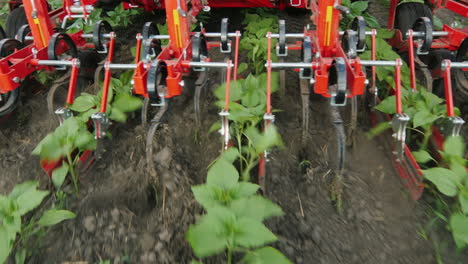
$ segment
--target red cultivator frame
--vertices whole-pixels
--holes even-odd
[[[147,162],[151,173],[155,171],[152,159],[153,143],[153,137],[167,109],[170,98],[180,95],[185,84],[184,78],[192,72],[198,75],[195,85],[195,116],[198,124],[200,122],[199,111],[199,103],[201,91],[207,82],[207,69],[212,68],[227,68],[226,80],[229,84],[232,67],[234,68],[234,77],[237,73],[238,46],[241,32],[228,33],[228,20],[223,18],[220,33],[209,33],[202,29],[198,32],[189,32],[191,18],[197,15],[202,6],[197,2],[192,1],[191,9],[189,10],[186,1],[172,1],[165,4],[168,31],[169,35],[160,35],[154,22],[147,22],[144,26],[142,33],[137,35],[137,46],[135,64],[112,64],[114,34],[112,32],[108,59],[105,65],[105,75],[102,100],[106,100],[106,96],[109,89],[111,69],[134,69],[133,81],[134,85],[133,93],[145,98],[144,107],[142,113],[142,122],[146,124],[149,107],[159,107],[158,111],[151,120],[147,140]],[[106,109],[101,108],[99,112],[92,116],[95,127],[96,138],[101,139],[110,123],[106,115]],[[208,51],[213,48],[220,48],[221,53],[226,54],[227,59],[223,62],[211,62],[208,55]],[[231,38],[235,38],[234,64],[230,59],[232,51]],[[161,47],[161,39],[168,39],[170,43],[166,47]],[[210,38],[216,38],[221,40],[216,42],[206,41]]]
[[[221,7],[268,7],[281,9],[287,7],[309,8],[312,12],[315,30],[306,29],[298,33],[286,33],[285,21],[280,21],[278,34],[268,33],[267,90],[267,105],[264,117],[266,127],[274,121],[271,104],[271,74],[273,70],[298,69],[303,106],[303,129],[307,132],[310,90],[330,99],[331,112],[337,135],[338,148],[336,173],[343,174],[346,141],[352,140],[357,121],[357,97],[366,93],[366,85],[371,85],[368,90],[377,102],[376,66],[394,66],[396,71],[394,92],[396,96],[396,113],[391,119],[393,131],[393,149],[395,166],[415,199],[419,197],[423,188],[421,171],[405,143],[407,124],[410,118],[403,111],[400,71],[401,61],[376,61],[376,30],[367,31],[363,17],[356,17],[349,30],[339,31],[340,12],[350,12],[339,0],[300,1],[240,0],[195,0],[153,1],[139,0],[125,1],[128,7],[142,6],[147,10],[165,9],[169,35],[160,35],[155,24],[151,22],[146,23],[141,34],[137,35],[137,49],[135,61],[130,64],[113,64],[115,35],[109,25],[102,21],[97,23],[93,34],[76,33],[71,35],[53,33],[52,19],[59,18],[64,22],[79,16],[85,18],[92,9],[93,1],[64,1],[64,8],[48,13],[45,1],[33,0],[23,2],[31,29],[31,35],[23,35],[25,40],[34,42],[23,48],[19,45],[9,49],[18,51],[0,60],[0,82],[5,85],[0,88],[2,94],[12,93],[27,75],[37,70],[68,66],[72,67],[71,77],[66,106],[56,111],[64,120],[72,115],[68,105],[73,104],[75,84],[79,63],[73,54],[64,60],[62,54],[82,48],[96,48],[99,52],[108,53],[105,70],[101,108],[92,117],[96,139],[103,139],[110,124],[106,111],[106,103],[110,88],[111,70],[133,69],[133,93],[146,99],[142,113],[142,122],[147,124],[147,116],[152,105],[160,108],[151,120],[147,140],[147,161],[150,171],[154,172],[152,155],[154,134],[160,124],[171,98],[180,95],[185,85],[184,77],[196,72],[194,113],[198,124],[200,94],[207,81],[207,71],[212,68],[226,69],[226,104],[221,112],[224,149],[229,145],[229,100],[230,80],[237,78],[238,51],[240,32],[228,33],[228,19],[223,19],[220,32],[210,33],[201,28],[199,32],[189,32],[191,23],[200,10]],[[451,51],[467,49],[466,30],[454,29],[445,25],[443,32],[434,32],[426,19],[419,19],[407,36],[398,31],[390,42],[401,51],[409,51],[412,89],[416,89],[416,76],[414,46],[418,55],[441,46]],[[432,73],[444,78],[448,118],[443,134],[458,134],[463,120],[454,116],[450,68],[466,68],[465,54],[461,54],[462,61],[445,61]],[[346,132],[340,111],[347,103],[351,104],[351,124]],[[223,62],[213,62],[209,59],[208,50],[218,48],[227,56]],[[366,36],[371,36],[372,60],[360,60],[358,54],[366,49]],[[302,62],[284,62],[289,50],[301,50]],[[268,157],[266,152],[259,166],[260,183],[264,189],[265,165]],[[281,62],[271,62],[272,38],[278,38],[276,53]],[[393,25],[397,1],[393,1],[389,25]],[[44,167],[50,174],[57,164],[44,162]],[[367,79],[364,67],[371,67],[371,82]],[[165,48],[160,44],[162,39],[170,40]],[[93,38],[93,45],[86,43],[85,38]],[[293,43],[287,43],[287,39],[301,39]],[[88,151],[85,157],[92,157]]]
[[[401,61],[375,61],[375,40],[376,30],[366,31],[366,25],[363,17],[358,17],[353,21],[351,29],[340,32],[339,28],[340,12],[349,12],[349,10],[338,2],[333,0],[322,0],[318,2],[312,1],[309,7],[313,15],[313,21],[316,26],[315,30],[305,29],[304,33],[286,33],[285,22],[280,20],[279,34],[268,33],[269,53],[271,53],[271,38],[278,38],[276,53],[280,58],[287,56],[288,50],[301,49],[303,62],[283,62],[275,63],[271,61],[270,56],[266,65],[268,77],[268,88],[267,97],[270,98],[271,76],[272,69],[283,69],[290,68],[299,69],[301,82],[301,93],[303,97],[303,129],[308,130],[307,120],[309,109],[308,105],[310,84],[314,92],[330,99],[331,111],[334,125],[336,129],[338,146],[336,173],[342,174],[344,169],[346,137],[344,125],[339,110],[347,104],[349,98],[354,112],[357,107],[356,96],[363,95],[365,91],[365,87],[368,83],[363,66],[371,66],[373,79],[375,81],[375,66],[396,66],[395,91],[401,95],[400,74]],[[401,112],[399,117],[394,119],[396,133],[401,135],[395,138],[397,157],[402,155],[405,139],[404,134],[406,127],[406,116]],[[372,46],[373,60],[362,60],[358,59],[358,52],[364,52],[366,36],[372,36]],[[271,109],[269,98],[265,117],[267,126],[273,119]],[[286,44],[289,38],[303,39],[295,44]],[[397,97],[397,105],[401,105],[401,97]],[[352,134],[354,127],[350,127],[348,133]],[[356,119],[358,115],[352,115],[352,119]]]
[[[312,84],[314,92],[330,98],[333,121],[337,132],[338,144],[337,173],[341,174],[344,168],[346,134],[351,141],[356,122],[356,113],[357,109],[356,96],[364,94],[365,86],[369,83],[366,79],[362,66],[371,66],[371,76],[372,80],[369,92],[375,97],[374,101],[378,101],[376,84],[376,66],[394,66],[396,70],[394,92],[396,96],[396,113],[393,118],[383,116],[382,122],[391,119],[393,134],[393,141],[394,165],[414,199],[419,198],[424,187],[422,174],[418,165],[405,142],[406,138],[406,128],[410,117],[403,112],[400,71],[401,61],[377,61],[375,55],[376,51],[375,30],[366,32],[366,26],[364,20],[358,16],[353,22],[351,28],[340,33],[338,27],[340,12],[348,12],[347,8],[340,6],[339,1],[327,0],[311,1],[310,5],[316,30],[305,29],[304,33],[294,34],[286,34],[284,21],[280,22],[279,34],[268,34],[269,52],[271,52],[271,38],[278,38],[279,42],[276,48],[277,55],[281,58],[287,55],[287,50],[299,49],[298,44],[286,46],[286,38],[301,38],[302,62],[285,62],[273,63],[269,57],[266,67],[270,79],[272,69],[299,68],[301,81],[301,93],[303,97],[303,129],[307,129],[309,87],[308,83]],[[431,43],[436,47],[446,47],[454,50],[463,45],[462,41],[466,38],[466,30],[452,29],[445,25],[445,32],[433,32],[424,19],[416,21],[414,36],[424,36],[425,40],[417,43],[417,52],[431,48]],[[460,118],[454,116],[450,71],[450,67],[464,68],[468,66],[467,62],[451,62],[446,59],[439,67],[444,78],[447,110],[447,119],[443,130],[445,135],[459,135],[461,125],[465,122]],[[409,50],[412,88],[416,90],[416,81],[413,57],[413,41],[404,42],[401,33],[398,31],[391,41]],[[346,133],[338,108],[345,106],[348,97],[351,101],[351,120],[349,129]],[[356,54],[365,50],[365,39],[368,34],[372,37],[372,60],[368,61],[360,60]],[[267,111],[265,115],[266,126],[273,120],[271,113],[270,100],[268,100]],[[432,36],[449,36],[436,40],[432,42]],[[270,80],[268,84],[268,99],[270,96]],[[410,29],[409,35],[411,40],[413,34]],[[265,172],[265,168],[261,168],[261,174]],[[437,146],[443,145],[439,141]],[[372,119],[376,121],[373,114]]]
[[[417,91],[416,78],[422,80],[428,91],[434,92],[445,99],[447,116],[440,128],[433,127],[433,142],[436,150],[441,149],[445,137],[460,135],[461,126],[464,124],[464,120],[454,115],[454,103],[452,86],[456,84],[459,94],[468,91],[468,81],[466,73],[468,69],[467,57],[468,47],[468,29],[453,28],[447,25],[443,25],[442,31],[434,31],[433,27],[431,11],[428,6],[420,3],[404,3],[398,6],[398,0],[391,0],[390,13],[388,24],[388,28],[396,28],[394,37],[388,42],[401,53],[407,53],[410,72],[410,84],[413,91]],[[410,151],[406,146],[405,151],[406,169],[396,164],[397,169],[402,177],[406,180],[413,198],[419,198],[423,189],[423,178],[418,165]],[[466,17],[468,4],[463,1],[447,1],[435,0],[430,3],[436,8],[447,8]],[[416,18],[411,28],[403,24],[408,22],[406,17],[414,13],[410,12],[426,13],[427,17]],[[453,68],[457,69],[454,75],[450,73]],[[466,99],[461,99],[461,104],[467,103]]]
[[[16,106],[16,104],[19,100],[19,88],[24,80],[31,74],[39,70],[44,70],[48,71],[65,69],[65,67],[73,67],[72,73],[74,77],[70,83],[70,91],[74,92],[74,88],[78,69],[81,65],[77,59],[79,50],[93,48],[101,52],[105,47],[101,44],[101,38],[98,34],[102,28],[96,27],[94,34],[83,34],[83,32],[79,32],[72,34],[60,33],[55,31],[55,26],[53,22],[58,19],[64,21],[87,16],[88,12],[93,8],[91,3],[95,1],[83,0],[78,2],[70,0],[64,1],[64,7],[49,12],[46,0],[29,0],[22,3],[28,23],[22,26],[16,35],[16,39],[1,36],[0,45],[0,93],[1,97],[0,106],[0,117],[9,114]],[[67,103],[71,104],[74,95],[70,95]],[[94,39],[94,43],[88,43],[85,39]],[[12,1],[11,6],[14,7],[18,4]]]
[[[84,0],[78,1],[66,0],[63,7],[56,10],[49,11],[49,6],[45,0],[28,0],[21,3],[28,22],[20,28],[15,38],[3,38],[0,42],[0,92],[1,96],[0,115],[5,116],[15,109],[17,103],[20,99],[20,88],[23,81],[31,74],[39,70],[51,71],[56,70],[64,70],[70,66],[71,72],[67,97],[62,107],[56,110],[60,122],[69,117],[71,110],[67,108],[73,104],[80,65],[80,61],[77,59],[80,51],[86,49],[91,49],[101,53],[107,53],[106,39],[109,37],[107,31],[111,31],[107,22],[100,21],[95,25],[93,34],[85,34],[81,31],[73,34],[56,32],[55,21],[62,21],[63,27],[67,20],[82,18],[86,19],[89,13],[93,8],[92,4],[96,1]],[[44,160],[40,162],[50,177],[54,168],[61,162]],[[89,151],[83,154],[81,158],[82,163],[89,165],[91,156]],[[17,7],[17,3],[11,2],[10,7]],[[86,42],[89,38],[93,43]],[[52,104],[48,107],[53,109]]]
[[[283,9],[287,7],[301,8],[305,8],[307,0],[208,0],[197,0],[195,1],[191,1],[193,6],[194,5],[202,7],[217,8],[249,8],[262,7]],[[144,7],[147,11],[151,11],[157,9],[164,9],[166,5],[166,2],[176,2],[177,5],[179,5],[178,10],[184,10],[181,6],[184,0],[175,0],[171,1],[165,0],[156,1],[152,0],[127,0],[126,7],[130,8],[133,7],[140,6]]]

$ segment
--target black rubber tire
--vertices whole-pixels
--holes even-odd
[[[8,38],[15,38],[15,36],[20,28],[24,25],[28,23],[27,19],[25,14],[24,7],[19,7],[14,9],[13,9],[8,16],[6,21],[5,28],[6,33]]]
[[[20,100],[20,86],[14,90],[0,95],[2,97],[0,103],[0,117],[6,116],[15,110]],[[13,53],[15,48],[18,48],[22,46],[22,43],[14,39],[9,39],[7,38],[0,41],[0,58],[8,56]]]
[[[0,40],[5,39],[3,38],[7,38],[6,32],[4,31],[3,27],[0,26]]]
[[[455,74],[457,81],[458,86],[459,88],[457,96],[459,99],[459,101],[465,104],[468,102],[468,72],[461,69],[454,69]],[[468,38],[465,38],[459,47],[457,52],[456,59],[457,62],[467,61],[468,59]],[[468,106],[465,107],[468,108]]]
[[[440,73],[436,73],[433,71],[439,71],[441,68],[441,64],[443,60],[448,59],[451,61],[456,61],[455,55],[453,55],[450,51],[443,49],[439,49],[441,50],[434,50],[429,53],[427,57],[427,66],[429,70],[433,73],[433,78],[438,79],[443,77]]]
[[[396,11],[394,27],[395,29],[399,29],[403,35],[403,39],[406,39],[406,32],[411,29],[418,18],[423,17],[428,17],[433,22],[433,17],[431,9],[428,6],[421,3],[411,2],[407,2],[409,3],[404,3],[397,6]]]
[[[445,93],[444,80],[442,75],[441,64],[443,60],[448,59],[451,61],[455,61],[456,59],[454,55],[450,51],[443,49],[439,50],[435,50],[430,52],[428,56],[427,65],[428,69],[433,73],[433,93],[441,98],[445,98]],[[458,88],[454,72],[452,70],[452,92],[454,95]]]
[[[93,50],[83,50],[78,53],[78,58],[80,61],[80,66],[79,73],[77,81],[77,89],[78,87],[77,95],[86,88],[94,82],[94,75],[102,56]]]

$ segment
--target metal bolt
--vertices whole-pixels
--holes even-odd
[[[211,9],[211,7],[209,6],[204,6],[203,9],[204,12],[209,12]]]
[[[310,84],[313,84],[311,85],[315,84],[315,79],[311,78],[310,80]]]
[[[133,86],[135,82],[134,82],[133,78],[131,81],[130,79],[130,84]]]
[[[20,82],[20,78],[18,77],[14,77],[13,79],[12,77],[12,81],[15,83],[19,83]]]
[[[183,80],[179,82],[179,85],[182,87],[184,87],[185,83],[185,81]]]
[[[366,85],[370,84],[369,83],[369,80],[367,78],[364,83]]]

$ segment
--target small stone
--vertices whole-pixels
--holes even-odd
[[[154,252],[150,252],[148,255],[148,261],[151,263],[156,263],[156,254]]]
[[[148,251],[153,248],[153,247],[155,243],[155,239],[149,233],[145,233],[141,238],[140,243],[140,245],[143,251]]]
[[[382,202],[378,201],[376,203],[376,208],[378,209],[382,209],[383,207]]]
[[[302,264],[303,262],[303,258],[301,257],[296,257],[296,263],[298,264]]]
[[[171,235],[167,229],[163,230],[160,234],[159,232],[159,236],[160,240],[167,242],[171,239]]]
[[[166,146],[160,151],[156,154],[155,159],[156,164],[157,164],[165,168],[168,168],[171,160],[172,158],[172,154],[170,148]]]
[[[314,197],[316,193],[316,188],[311,186],[310,185],[307,189],[307,196],[312,197]]]
[[[321,231],[320,227],[316,226],[317,227],[313,228],[312,235],[312,239],[316,245],[320,244],[321,240]]]
[[[155,248],[154,248],[156,252],[160,252],[163,248],[164,246],[162,242],[158,241],[155,246]]]
[[[285,246],[285,249],[286,255],[290,256],[294,256],[295,255],[295,251],[293,247],[289,246]]]
[[[120,214],[119,210],[116,208],[115,208],[110,212],[113,222],[119,222],[119,218]]]
[[[100,217],[98,217],[97,221],[97,225],[100,229],[101,228],[104,226],[104,217],[102,216]]]
[[[86,231],[91,233],[95,231],[96,229],[96,220],[94,216],[86,216],[83,221],[83,225]]]
[[[359,213],[360,220],[361,219],[369,223],[370,222],[374,219],[373,218],[368,210],[364,210]]]
[[[146,263],[147,263],[148,259],[148,254],[145,252],[144,254],[140,256],[140,258],[141,262]]]
[[[299,226],[299,231],[304,234],[305,234],[309,233],[310,227],[305,221],[301,221],[300,225]],[[299,218],[301,216],[300,212],[299,214]]]
[[[81,240],[78,238],[76,239],[75,239],[74,243],[74,247],[79,248],[80,248],[81,244]]]
[[[118,236],[123,236],[125,233],[125,228],[122,226],[120,226],[118,230]]]

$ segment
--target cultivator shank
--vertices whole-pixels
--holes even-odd
[[[116,35],[107,21],[98,21],[90,35],[81,31],[71,34],[57,32],[54,21],[58,19],[63,30],[71,20],[80,18],[86,21],[98,0],[67,0],[63,2],[63,7],[49,12],[47,2],[43,0],[22,1],[29,24],[20,28],[15,39],[6,38],[6,33],[0,28],[0,93],[0,115],[10,113],[19,97],[18,87],[27,76],[38,70],[70,70],[66,101],[57,109],[52,103],[57,87],[53,87],[48,94],[49,110],[56,114],[61,124],[73,115],[71,108],[74,102],[80,65],[78,55],[81,50],[92,49],[101,54],[108,54],[103,62],[104,76],[99,108],[91,117],[89,129],[101,143],[112,124],[108,102],[112,92],[111,81],[113,71],[132,70],[132,94],[144,99],[141,117],[142,125],[149,125],[146,143],[146,160],[151,174],[156,174],[153,154],[155,142],[154,136],[164,119],[172,98],[179,96],[188,85],[187,78],[195,75],[194,90],[194,113],[196,126],[201,126],[200,102],[204,90],[208,83],[209,71],[217,68],[223,72],[221,78],[225,85],[225,102],[220,114],[223,151],[231,147],[229,114],[231,81],[237,80],[238,57],[241,31],[228,32],[228,19],[222,19],[219,32],[207,32],[203,26],[195,33],[190,30],[199,12],[217,8],[244,7],[265,7],[283,9],[288,7],[310,9],[315,28],[305,27],[302,32],[289,33],[283,20],[279,22],[278,33],[267,32],[266,101],[263,130],[268,129],[275,120],[271,98],[272,90],[272,72],[278,70],[280,74],[281,93],[286,89],[285,71],[293,69],[298,72],[302,105],[302,140],[306,144],[309,126],[309,97],[312,92],[328,99],[332,123],[336,131],[336,155],[335,174],[341,177],[345,172],[346,147],[354,145],[357,131],[358,97],[366,96],[371,106],[376,106],[380,101],[377,83],[377,67],[394,67],[395,78],[391,93],[395,96],[396,113],[392,116],[371,112],[371,122],[390,122],[393,133],[385,139],[392,151],[396,169],[416,200],[423,190],[421,171],[406,143],[406,132],[410,119],[402,100],[401,60],[389,61],[377,60],[376,29],[368,30],[364,18],[359,16],[354,19],[349,28],[339,30],[341,15],[351,12],[337,0],[304,1],[300,0],[190,0],[159,1],[137,0],[123,1],[126,8],[142,7],[149,11],[165,9],[168,35],[161,35],[155,22],[146,22],[142,30],[136,37],[136,57],[127,63],[114,63]],[[410,70],[410,85],[413,92],[417,91],[417,74],[422,73],[431,92],[433,80],[443,80],[447,114],[445,120],[440,129],[434,128],[436,145],[441,149],[443,137],[459,135],[464,121],[455,115],[453,98],[452,69],[456,68],[457,80],[466,86],[468,30],[454,28],[444,25],[441,31],[433,30],[431,18],[423,17],[416,20],[411,28],[405,32],[398,30],[389,42],[395,48],[408,54],[408,63]],[[444,57],[428,66],[422,57],[442,48],[448,52],[458,51],[454,59]],[[266,192],[268,150],[262,154],[259,166],[259,183]],[[395,26],[398,0],[391,0],[389,28]],[[60,165],[59,161],[40,161],[49,175]],[[92,156],[89,150],[83,154],[83,164],[87,164],[102,153],[99,149]],[[209,54],[217,48],[224,57],[223,61],[213,62]],[[365,43],[369,36],[371,60],[362,60],[359,55],[369,48]],[[465,6],[465,2],[443,1],[446,7]],[[302,55],[300,61],[288,61],[288,56],[297,51]],[[276,52],[279,61],[273,61],[271,52]],[[442,1],[435,0],[435,7],[442,7]],[[17,7],[17,1],[11,1],[11,8]],[[167,45],[163,45],[163,40],[168,40]],[[274,48],[273,39],[278,41]]]

